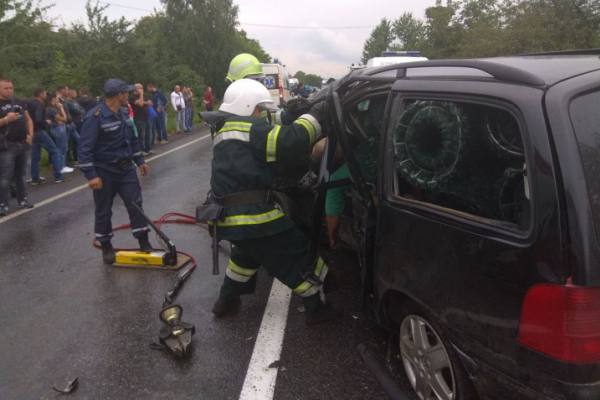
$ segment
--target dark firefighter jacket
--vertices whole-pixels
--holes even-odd
[[[262,118],[233,116],[219,122],[213,135],[213,152],[211,186],[214,195],[220,197],[234,193],[252,190],[267,190],[272,189],[276,162],[284,162],[309,153],[311,145],[320,134],[321,127],[313,116],[305,114],[289,125],[271,125]],[[292,227],[294,223],[271,204],[264,203],[240,206],[227,209],[225,219],[217,224],[219,237],[228,240],[240,240],[271,235],[284,231]]]

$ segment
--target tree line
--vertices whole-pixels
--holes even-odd
[[[421,50],[423,56],[433,59],[454,58],[488,57],[571,49],[600,48],[600,0],[446,0],[445,6],[441,0],[437,0],[435,6],[426,9],[424,21],[419,19],[409,12],[405,12],[395,20],[384,18],[365,42],[362,55],[363,65],[372,57],[379,57],[384,50]]]
[[[41,7],[32,0],[0,0],[0,47],[4,53],[0,60],[0,76],[11,79],[18,97],[29,97],[36,85],[52,89],[61,83],[75,88],[88,87],[93,94],[100,94],[104,82],[110,78],[119,78],[131,83],[153,83],[168,92],[177,84],[189,85],[197,92],[202,92],[205,85],[210,85],[219,96],[225,89],[224,81],[230,61],[237,54],[244,52],[253,54],[262,62],[270,62],[271,58],[256,40],[248,38],[244,30],[238,30],[238,7],[230,0],[160,0],[164,8],[136,21],[125,16],[115,21],[109,20],[105,14],[106,7],[87,1],[85,22],[75,22],[67,26],[58,26],[55,21],[47,17],[48,7]]]

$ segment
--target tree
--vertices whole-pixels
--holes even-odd
[[[52,25],[42,19],[43,12],[47,9],[35,6],[32,0],[0,0],[0,47],[4,55],[0,59],[0,77],[11,79],[13,83],[17,97],[31,96],[34,87],[49,84],[52,80],[52,64],[57,46],[53,39]]]
[[[459,45],[461,31],[463,26],[455,23],[454,17],[459,7],[458,3],[453,3],[452,0],[447,0],[447,5],[443,6],[440,0],[436,0],[436,5],[426,9],[426,28],[427,40],[424,50],[428,57],[433,58],[450,58],[456,51]]]
[[[411,12],[405,12],[393,23],[393,32],[400,43],[400,50],[418,50],[422,47],[423,42],[426,38],[426,28],[423,22],[415,18]]]
[[[370,58],[381,56],[382,52],[388,50],[394,38],[392,30],[392,25],[387,18],[383,18],[381,21],[373,31],[370,36],[366,41],[364,45],[361,62],[365,65]]]
[[[293,76],[297,79],[301,82],[302,82],[306,85],[310,86],[321,87],[323,79],[322,77],[315,74],[307,74],[302,71],[299,71]]]

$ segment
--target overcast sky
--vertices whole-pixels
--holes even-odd
[[[291,73],[301,70],[307,73],[314,73],[326,78],[344,76],[350,63],[359,63],[364,43],[373,28],[345,29],[326,29],[331,27],[376,26],[384,16],[393,20],[406,11],[411,11],[417,18],[424,18],[424,9],[435,4],[435,0],[288,0],[233,0],[240,8],[239,20],[243,29],[247,32],[249,37],[259,40],[264,49],[273,57],[278,57]],[[56,4],[48,11],[48,16],[68,24],[85,18],[85,0],[41,0],[42,5]],[[129,19],[137,19],[150,13],[110,5],[106,13],[111,20],[124,16]],[[162,8],[159,0],[134,1],[120,0],[106,0],[110,3],[149,10]],[[306,27],[319,29],[274,28],[245,25],[244,23]]]

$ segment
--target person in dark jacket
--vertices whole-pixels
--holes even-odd
[[[151,123],[153,127],[153,131],[156,135],[156,143],[163,144],[168,143],[168,136],[166,126],[167,115],[168,101],[164,93],[153,84],[148,84],[147,87],[148,92],[152,93],[151,99],[154,108],[158,116],[152,120]]]
[[[129,99],[128,92],[136,88],[132,85],[128,85],[118,79],[108,79],[103,88],[105,99],[97,106],[84,115],[81,139],[78,152],[80,169],[88,180],[88,185],[93,191],[95,206],[95,236],[102,248],[104,263],[111,264],[115,262],[116,255],[111,243],[113,234],[111,221],[113,200],[117,194],[122,198],[129,214],[133,236],[138,239],[142,252],[153,252],[148,237],[149,228],[147,221],[132,204],[133,201],[142,208],[142,193],[135,166],[139,168],[142,175],[147,175],[148,167],[144,159],[140,141],[134,133],[133,124],[129,118],[127,107]]]
[[[79,98],[77,98],[76,102],[84,109],[86,114],[89,110],[90,110],[98,105],[98,101],[94,98],[93,97],[89,97],[89,89],[83,87],[79,89]]]
[[[76,109],[73,101],[69,100],[69,88],[65,85],[59,85],[56,90],[56,95],[63,107],[67,120],[65,123],[65,128],[68,142],[67,161],[67,167],[74,168],[74,162],[76,162],[76,151],[79,140],[79,134],[74,123],[73,116],[82,111],[80,109]]]
[[[14,178],[16,185],[16,195],[19,208],[31,208],[34,206],[27,200],[26,185],[28,165],[33,137],[33,123],[23,103],[13,98],[14,89],[10,80],[0,78],[0,216],[8,215],[9,211],[8,199],[10,188],[10,181]]]
[[[308,255],[309,239],[295,226],[294,222],[270,202],[269,193],[273,185],[275,165],[308,153],[311,145],[320,134],[323,111],[318,106],[289,125],[271,125],[261,117],[262,111],[276,109],[265,86],[255,80],[239,79],[227,88],[219,113],[201,113],[203,120],[212,120],[214,125],[211,187],[212,191],[206,203],[199,210],[200,219],[217,211],[218,219],[208,221],[213,227],[216,222],[218,239],[228,240],[233,246],[224,281],[212,312],[217,318],[225,315],[240,304],[240,295],[253,293],[256,282],[256,273],[261,266],[302,298],[306,309],[306,324],[315,324],[339,317],[340,313],[325,302],[325,291],[336,286],[328,267],[320,257],[314,267],[313,276],[326,283],[320,287],[312,283],[302,273]]]
[[[34,99],[29,102],[27,106],[30,117],[33,121],[34,129],[34,134],[32,143],[31,166],[31,184],[33,187],[47,182],[39,173],[39,164],[41,157],[41,148],[45,149],[48,153],[50,163],[53,167],[55,183],[62,183],[72,180],[68,178],[61,172],[62,167],[60,154],[56,145],[50,137],[48,133],[50,122],[46,118],[46,110],[45,103],[47,98],[47,94],[43,87],[36,87],[33,92]]]

